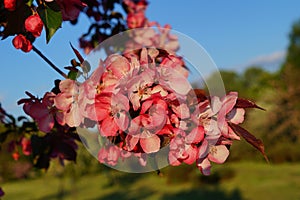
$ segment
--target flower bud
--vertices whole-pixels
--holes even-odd
[[[24,35],[18,34],[20,35],[15,36],[15,37],[12,42],[14,46],[16,49],[20,49],[25,52],[27,52],[31,51],[32,47],[32,45],[30,41],[28,40],[27,39]]]
[[[12,156],[15,161],[19,160],[20,156],[21,155],[17,152],[14,152],[12,155]]]
[[[127,17],[127,23],[129,29],[130,27],[130,29],[143,27],[144,24],[146,20],[145,16],[143,12],[140,12],[136,13],[129,13]]]
[[[4,0],[4,6],[7,10],[12,11],[14,11],[16,8],[16,0]]]
[[[34,37],[39,37],[41,34],[43,27],[43,23],[41,19],[38,14],[36,14],[29,16],[25,21],[25,29],[33,34]]]
[[[23,137],[21,141],[22,151],[24,155],[29,156],[32,152],[31,140],[27,138]]]

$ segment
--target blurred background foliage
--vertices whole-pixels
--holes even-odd
[[[290,35],[290,43],[287,52],[286,59],[278,71],[270,72],[265,70],[259,66],[250,66],[240,74],[234,71],[220,71],[225,85],[226,91],[238,91],[240,97],[247,98],[253,100],[267,111],[253,110],[247,112],[246,121],[244,125],[251,133],[262,139],[265,145],[266,151],[271,163],[296,162],[300,162],[300,102],[300,86],[299,82],[300,74],[300,20],[293,25]],[[243,141],[234,143],[229,160],[253,160],[262,159],[255,149],[253,149]],[[208,80],[209,84],[213,85],[214,74]]]

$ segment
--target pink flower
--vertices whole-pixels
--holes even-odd
[[[185,137],[185,142],[188,144],[197,144],[201,142],[204,138],[205,134],[205,130],[204,130],[203,126],[199,126],[194,128],[193,128],[191,132]]]
[[[183,161],[184,160],[188,158],[190,156],[186,153],[185,148],[185,143],[183,138],[185,135],[186,134],[182,131],[178,133],[177,132],[176,137],[173,138],[170,143],[170,152],[169,150],[168,158],[170,165],[175,166],[176,166],[180,165]]]
[[[169,90],[174,92],[177,95],[187,95],[188,93],[192,88],[188,81],[186,77],[185,77],[179,72],[178,71],[166,66],[160,66],[158,70],[159,75],[159,79],[158,81],[161,85]]]
[[[188,107],[185,103],[181,103],[177,101],[173,101],[171,105],[170,103],[170,106],[175,114],[181,119],[185,119],[190,117],[190,111]]]
[[[21,49],[23,51],[27,53],[28,52],[32,50],[32,45],[30,41],[24,36],[24,35],[20,34],[16,36],[15,36],[12,42],[14,47],[17,49]]]
[[[134,153],[133,155],[138,158],[139,164],[142,166],[146,166],[147,162],[147,155],[144,153]]]
[[[81,111],[83,116],[90,119],[95,121],[97,120],[95,108],[95,98],[96,94],[103,92],[101,91],[105,91],[109,88],[108,87],[104,87],[99,84],[103,71],[102,61],[100,61],[98,68],[94,71],[90,77],[79,86],[79,93],[78,100],[80,101]]]
[[[142,107],[140,113],[141,119],[142,126],[149,130],[158,130],[162,129],[165,125],[167,120],[167,111],[168,107],[167,103],[163,100],[159,94],[157,95],[152,95],[151,98],[143,102]]]
[[[136,3],[135,1],[131,0],[124,0],[123,2],[127,7],[129,13],[144,11],[146,10],[148,3],[146,0],[140,0]]]
[[[30,139],[23,137],[21,140],[21,145],[23,154],[27,156],[29,156],[31,153],[32,152],[32,148]]]
[[[150,87],[151,87],[154,82],[154,77],[155,73],[153,70],[149,69],[146,68],[142,73],[136,76],[131,78],[127,84],[129,100],[130,100],[133,106],[133,109],[136,110],[140,107],[140,102],[149,98],[153,93]]]
[[[126,58],[122,56],[116,54],[112,54],[114,55],[109,56],[105,61],[104,65],[106,66],[106,70],[110,71],[118,80],[125,77],[124,76],[131,70],[130,64]]]
[[[33,34],[34,37],[39,37],[41,34],[43,27],[43,23],[41,19],[38,14],[36,14],[29,16],[25,21],[25,29]]]
[[[227,138],[237,139],[238,140],[240,139],[229,126],[228,123],[229,122],[236,124],[243,123],[244,119],[245,110],[241,108],[234,108],[235,105],[238,97],[237,92],[230,92],[229,94],[224,97],[221,101],[216,101],[218,105],[217,106],[221,107],[219,110],[217,117],[218,126],[221,131],[222,135]]]
[[[188,78],[188,74],[189,74],[188,70],[184,67],[184,63],[182,59],[178,57],[173,55],[169,55],[169,56],[163,59],[161,63],[161,66],[164,66],[169,67],[173,69],[179,73],[186,78]]]
[[[55,2],[57,2],[61,9],[63,20],[66,21],[70,20],[71,21],[77,19],[80,13],[81,9],[85,7],[87,5],[80,0],[58,0]]]
[[[108,164],[112,166],[115,166],[118,162],[118,160],[121,154],[120,148],[114,145],[110,145],[110,146],[103,147],[99,150],[98,155],[98,160],[100,163],[104,163]]]
[[[32,117],[37,123],[40,130],[46,133],[50,132],[51,131],[53,127],[55,122],[54,117],[58,123],[62,125],[66,124],[65,123],[63,115],[63,113],[57,111],[57,110],[54,106],[54,99],[56,95],[53,93],[48,92],[46,93],[41,101],[29,93],[27,91],[27,94],[31,97],[28,99],[23,99],[18,102],[18,104],[23,104],[24,102],[23,110],[24,108],[25,113]]]
[[[126,138],[126,144],[129,151],[133,150],[137,147],[138,142],[143,152],[148,153],[153,153],[159,151],[160,147],[160,139],[157,134],[165,127],[167,120],[167,110],[168,106],[167,106],[166,102],[159,98],[159,95],[154,95],[151,99],[147,100],[143,103],[141,108],[140,115],[133,119],[130,126],[128,130],[128,134]]]
[[[20,157],[20,156],[19,152],[15,151],[17,152],[12,153],[12,156],[15,161],[18,161]]]
[[[135,13],[129,13],[127,16],[127,25],[129,29],[139,28],[143,27],[147,19],[146,18],[144,12],[139,12]]]
[[[54,98],[54,103],[57,109],[61,110],[64,114],[64,119],[67,124],[71,127],[74,127],[79,126],[83,119],[83,114],[82,110],[83,106],[79,105],[80,103],[78,98],[79,94],[79,86],[78,86],[76,81],[68,79],[61,81],[59,85],[59,88],[61,92]]]
[[[204,131],[203,127],[196,127],[188,134],[186,134],[183,130],[179,129],[175,129],[174,131],[175,137],[171,139],[170,146],[169,159],[169,163],[174,166],[178,166],[179,165],[183,162],[187,164],[191,164],[195,162],[197,157],[198,151],[198,149],[196,145],[201,142],[204,138]]]
[[[150,125],[148,124],[147,124],[149,119],[145,119],[145,117],[143,116],[138,116],[131,121],[131,126],[129,127],[128,134],[125,140],[128,151],[131,151],[137,148],[138,142],[143,152],[147,153],[151,153],[158,152],[160,148],[160,138],[154,133],[155,132],[145,128],[144,125]],[[150,119],[150,121],[154,122],[156,120]],[[153,122],[152,125],[154,125]]]
[[[199,148],[197,162],[197,166],[200,171],[205,175],[210,175],[210,170],[211,166],[210,161],[214,162],[215,163],[220,164],[224,163],[229,155],[229,151],[225,145],[210,145],[208,141],[205,139],[202,144]]]
[[[104,136],[116,136],[119,130],[124,131],[126,130],[129,124],[129,119],[127,113],[129,110],[129,101],[126,96],[123,95],[119,93],[117,94],[107,93],[103,92],[98,95],[96,95],[95,100],[95,107],[97,118],[98,121],[101,122],[99,127],[101,135]]]
[[[126,47],[131,50],[133,49],[137,49],[142,48],[145,46],[154,46],[156,45],[155,41],[157,33],[156,33],[154,29],[150,28],[147,28],[143,29],[131,29],[130,32],[132,39],[126,43]]]
[[[4,6],[7,10],[12,11],[14,11],[16,8],[16,0],[4,0]]]

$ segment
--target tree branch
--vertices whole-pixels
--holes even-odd
[[[62,76],[67,79],[68,77],[66,74],[57,67],[40,51],[33,45],[33,48],[32,48],[35,53],[36,53],[48,64],[57,72]]]

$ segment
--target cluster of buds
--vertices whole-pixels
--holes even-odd
[[[26,19],[24,24],[26,32],[30,34],[35,38],[40,36],[43,29],[43,23],[41,19],[37,13],[34,13],[34,14],[30,16]],[[27,37],[22,34],[18,34],[18,35],[14,37],[13,41],[12,41],[14,46],[16,49],[20,49],[25,52],[28,52],[32,50],[32,43]],[[30,36],[30,35],[28,37],[32,38]]]
[[[20,16],[14,16],[23,24],[19,24],[20,27],[16,27],[16,28],[11,30],[17,30],[10,33],[8,34],[17,34],[12,41],[13,45],[16,49],[20,49],[25,52],[28,52],[32,50],[32,43],[35,39],[36,38],[40,36],[43,29],[43,23],[40,17],[37,12],[33,9],[31,9],[22,2],[15,0],[6,0],[2,3],[4,3],[4,8],[9,11],[9,16],[18,15]],[[8,26],[16,26],[12,24],[14,20],[13,16],[8,18],[12,20],[7,22]],[[11,29],[9,28],[7,27],[7,29]]]
[[[10,141],[10,142],[8,146],[8,152],[10,152],[14,160],[18,160],[20,157],[20,148],[23,155],[27,156],[31,155],[32,151],[32,148],[30,138],[24,137],[23,136],[20,140],[14,141],[16,140]]]
[[[50,37],[54,34],[53,31],[61,27],[55,24],[60,23],[63,21],[76,21],[80,13],[86,5],[80,0],[58,0],[56,1],[52,0],[40,1],[35,4],[31,1],[27,3],[26,1],[9,0],[5,0],[3,3],[3,12],[5,16],[3,17],[3,21],[0,26],[4,26],[4,30],[1,36],[4,38],[11,36],[16,35],[12,41],[13,45],[16,49],[20,49],[25,52],[28,52],[32,50],[32,44],[36,38],[40,36],[44,26],[45,26],[48,42]],[[52,21],[48,19],[52,17]],[[47,11],[52,9],[52,12]],[[58,15],[57,12],[61,12]],[[43,17],[43,20],[40,18]],[[51,31],[48,29],[52,29]]]

